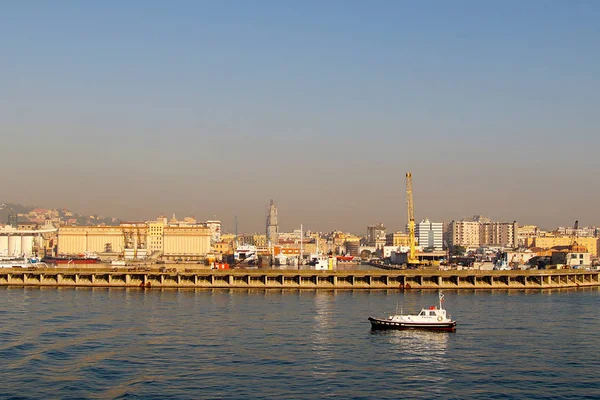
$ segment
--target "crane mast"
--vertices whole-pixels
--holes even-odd
[[[408,264],[417,264],[418,260],[416,255],[415,242],[415,230],[414,211],[413,206],[412,183],[412,174],[408,171],[406,174],[406,195],[408,216],[409,244],[410,250],[408,256]]]

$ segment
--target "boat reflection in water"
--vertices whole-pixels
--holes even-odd
[[[437,355],[443,355],[446,351],[448,346],[450,334],[445,331],[402,330],[380,330],[374,329],[369,332],[373,335],[381,336],[388,339],[389,344],[398,347],[398,351],[409,357],[414,356],[420,358],[428,358]]]
[[[393,354],[392,358],[396,369],[395,373],[401,376],[409,374],[411,383],[404,388],[403,398],[423,398],[422,388],[427,386],[427,398],[447,398],[449,389],[452,384],[452,380],[447,373],[452,364],[449,356],[453,335],[446,331],[400,330],[370,330],[371,334],[377,342],[378,351],[386,351]]]

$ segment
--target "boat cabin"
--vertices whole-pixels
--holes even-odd
[[[433,306],[432,306],[427,309],[422,309],[418,315],[420,317],[436,317],[440,316],[444,318],[446,317],[446,310],[437,308],[439,307]]]

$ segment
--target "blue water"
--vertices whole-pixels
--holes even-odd
[[[520,398],[525,399],[568,398],[600,398],[599,360],[600,322],[598,315],[599,290],[595,289],[576,291],[515,292],[445,292],[445,305],[459,325],[455,333],[412,331],[371,332],[367,316],[382,316],[400,307],[406,312],[436,303],[436,292],[352,291],[168,290],[0,288],[0,398],[128,398],[235,399],[408,398]]]

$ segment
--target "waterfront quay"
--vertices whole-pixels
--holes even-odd
[[[504,289],[542,289],[596,287],[600,286],[600,271],[576,270],[569,269],[559,270],[488,271],[472,270],[450,271],[427,270],[391,271],[331,271],[248,269],[220,270],[203,269],[180,271],[137,270],[93,269],[57,269],[53,268],[32,270],[18,269],[0,270],[0,286],[76,287],[173,288],[183,288],[218,289],[222,288],[285,289],[351,289],[372,290],[385,289],[408,290],[431,289],[470,289],[481,290]]]

